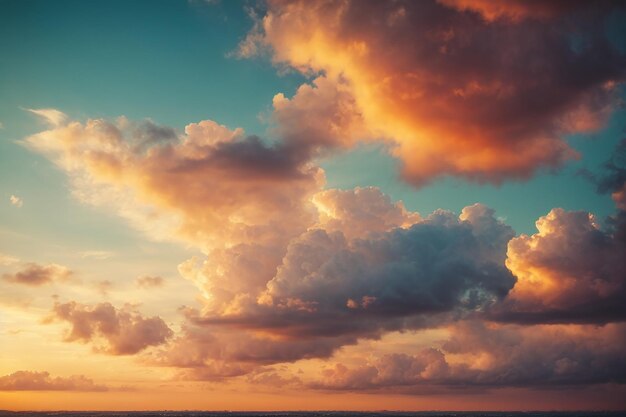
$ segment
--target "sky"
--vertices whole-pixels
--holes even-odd
[[[0,409],[19,410],[317,410],[483,410],[626,409],[626,115],[626,8],[623,2],[435,0],[421,1],[294,0],[242,1],[211,0],[93,1],[0,0]]]

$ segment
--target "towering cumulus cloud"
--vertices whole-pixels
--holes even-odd
[[[317,129],[317,134],[326,134],[326,138],[315,137],[314,142],[343,147],[352,141],[356,132],[363,137],[388,140],[394,155],[402,160],[404,178],[419,186],[441,175],[457,175],[480,181],[499,182],[508,178],[527,178],[539,167],[555,167],[578,155],[562,139],[568,133],[591,131],[601,126],[615,103],[617,85],[625,79],[626,56],[606,35],[606,17],[615,5],[606,1],[594,9],[574,2],[552,2],[548,4],[519,1],[498,3],[477,1],[292,1],[270,0],[265,14],[242,44],[240,52],[244,56],[268,49],[275,62],[292,67],[306,74],[322,74],[311,86],[302,87],[290,101],[279,95],[275,98],[276,119],[280,122],[289,117],[288,126],[307,125],[330,109],[335,109],[331,117],[325,117],[328,129]],[[310,129],[303,129],[300,140],[309,140]]]

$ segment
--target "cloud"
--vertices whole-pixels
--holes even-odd
[[[11,195],[9,199],[10,203],[14,206],[20,208],[23,206],[23,201],[21,198],[14,195]]]
[[[604,322],[626,319],[626,310],[623,301],[626,296],[626,264],[623,257],[626,252],[626,241],[623,237],[626,229],[626,222],[617,225],[615,229],[601,230],[594,216],[585,212],[568,212],[562,209],[554,209],[536,222],[538,232],[530,236],[522,235],[511,240],[508,245],[506,266],[519,278],[504,304],[496,309],[498,319],[525,322]]]
[[[73,272],[64,266],[56,264],[41,265],[34,263],[28,263],[23,265],[19,271],[12,274],[7,273],[3,275],[3,279],[8,282],[33,286],[38,286],[54,282],[63,281],[71,277]]]
[[[566,161],[578,156],[563,139],[567,134],[596,130],[602,126],[616,103],[620,83],[625,79],[626,57],[607,36],[604,22],[612,7],[597,7],[591,12],[570,7],[554,7],[558,13],[540,11],[554,8],[511,2],[493,15],[507,14],[505,10],[525,10],[527,15],[542,15],[543,19],[497,19],[491,22],[478,13],[467,13],[434,1],[412,2],[384,2],[268,1],[267,10],[243,43],[245,55],[267,49],[276,64],[294,68],[309,76],[322,74],[309,86],[302,86],[290,100],[279,94],[274,98],[275,118],[292,142],[308,142],[329,147],[348,146],[356,140],[385,140],[391,145],[392,153],[401,160],[403,177],[418,187],[440,176],[453,175],[483,182],[499,183],[507,179],[527,179],[538,169],[559,167]],[[471,2],[461,1],[454,4],[468,7]]]
[[[130,221],[134,226],[157,239],[177,239],[207,251],[253,240],[270,246],[284,245],[286,240],[304,230],[312,218],[309,198],[323,183],[323,172],[311,164],[293,148],[280,142],[269,144],[254,136],[245,136],[241,129],[231,130],[212,121],[204,121],[187,125],[184,134],[178,134],[171,128],[155,125],[152,121],[132,122],[122,117],[113,123],[99,118],[85,123],[69,122],[26,138],[25,145],[46,155],[71,177],[74,195],[81,201],[112,210]]]
[[[247,375],[262,370],[265,366],[280,363],[312,358],[329,358],[339,345],[356,344],[357,338],[353,335],[349,335],[331,338],[292,338],[241,329],[231,329],[215,326],[216,327],[199,326],[189,322],[172,342],[163,348],[152,352],[143,359],[151,365],[174,367],[181,370],[179,376],[182,379],[215,381]]]
[[[275,277],[268,283],[266,292],[260,296],[260,301],[286,311],[296,320],[294,331],[314,334],[318,332],[350,332],[351,322],[359,323],[354,330],[359,331],[367,321],[373,328],[385,327],[384,321],[415,315],[449,311],[459,308],[475,309],[505,296],[516,280],[498,261],[504,256],[504,244],[512,235],[511,229],[495,220],[491,211],[477,205],[464,209],[464,215],[478,210],[477,218],[494,224],[491,230],[481,229],[473,217],[468,221],[460,219],[448,212],[437,212],[406,229],[398,228],[363,239],[348,241],[342,233],[312,230],[292,242]],[[350,301],[361,300],[361,309],[345,308]],[[492,248],[492,242],[499,242],[499,248]],[[313,318],[309,327],[307,316]]]
[[[108,295],[108,292],[112,289],[114,285],[113,284],[110,280],[103,280],[96,283],[96,287],[100,294],[104,296]]]
[[[91,306],[72,301],[67,303],[55,303],[52,313],[48,318],[46,322],[59,321],[67,322],[72,326],[65,336],[65,341],[72,342],[93,343],[95,351],[101,352],[113,355],[127,355],[137,353],[151,346],[156,346],[164,343],[172,336],[173,332],[161,318],[157,316],[145,318],[138,312],[130,307],[118,309],[109,303],[101,303]],[[104,345],[97,345],[100,340],[104,341]]]
[[[0,265],[4,266],[8,266],[16,264],[16,263],[20,262],[19,258],[9,255],[8,254],[0,253]]]
[[[135,281],[135,282],[138,287],[145,288],[152,288],[159,287],[163,286],[165,281],[162,277],[156,276],[141,276],[143,277],[138,277]]]
[[[556,210],[538,222],[539,234],[515,237],[513,229],[496,219],[494,211],[480,203],[464,208],[459,216],[441,209],[424,218],[372,187],[349,190],[323,190],[323,171],[311,162],[333,147],[351,147],[353,122],[361,117],[350,109],[359,102],[346,96],[338,100],[350,115],[325,124],[313,116],[303,124],[301,137],[287,116],[314,113],[316,95],[334,97],[352,91],[353,83],[346,79],[338,92],[329,75],[289,100],[275,99],[278,141],[270,142],[207,120],[187,125],[183,134],[150,121],[109,120],[70,121],[24,139],[27,146],[47,156],[70,177],[74,194],[83,202],[110,209],[155,239],[173,238],[200,249],[206,254],[180,263],[178,271],[201,291],[201,308],[183,308],[186,322],[176,336],[160,317],[145,318],[132,307],[117,308],[108,303],[89,305],[72,302],[55,305],[51,319],[71,324],[65,340],[93,344],[94,350],[111,354],[136,354],[151,346],[142,356],[148,363],[179,368],[181,378],[215,380],[262,374],[271,365],[308,359],[333,357],[342,347],[381,337],[389,332],[444,327],[469,318],[520,322],[537,329],[534,323],[610,322],[623,319],[617,300],[623,297],[623,275],[618,256],[623,250],[625,228],[616,222],[612,229],[600,230],[591,216]],[[440,346],[444,359],[431,349],[415,358],[393,358],[421,375],[433,363],[431,383],[493,385],[506,366],[485,375],[456,365],[455,358],[482,355],[481,351],[455,353]],[[600,331],[597,337],[614,346],[623,346],[622,339]],[[575,330],[589,327],[560,327],[573,341]],[[552,280],[562,290],[541,292]],[[524,385],[521,378],[511,377],[505,384]],[[324,131],[346,142],[326,141]],[[136,284],[146,286],[159,280],[139,279]],[[443,361],[457,373],[444,373]],[[374,378],[369,386],[389,384]],[[561,383],[549,373],[548,383]],[[610,315],[603,306],[615,306]]]
[[[528,326],[506,325],[488,325],[480,321],[463,321],[449,327],[450,338],[437,347],[426,348],[414,354],[395,353],[380,355],[373,355],[356,366],[346,366],[340,362],[323,369],[319,378],[308,383],[310,387],[330,390],[381,391],[388,393],[416,394],[430,391],[434,388],[451,389],[457,394],[462,389],[517,387],[561,387],[581,385],[614,383],[625,384],[626,356],[623,352],[623,347],[626,342],[626,326],[621,323],[600,327],[589,325]]]
[[[81,251],[79,254],[82,258],[98,260],[104,260],[108,259],[114,255],[114,253],[109,251],[94,250],[90,250],[88,251]]]
[[[312,85],[304,84],[299,87],[293,98],[287,98],[281,93],[275,95],[273,99],[273,107],[272,120],[275,124],[274,133],[291,146],[297,147],[304,153],[309,153],[314,156],[327,154],[330,149],[337,148],[347,148],[353,145],[359,139],[366,137],[369,133],[364,127],[364,123],[361,116],[358,112],[355,100],[351,93],[348,85],[344,82],[334,82],[325,77],[319,77],[312,81]]]
[[[329,232],[340,231],[349,239],[360,237],[365,237],[369,234],[374,233],[387,232],[398,227],[407,228],[420,221],[421,217],[416,213],[408,211],[401,202],[393,202],[376,187],[357,188],[349,190],[330,189],[314,194],[313,201],[319,213],[318,227]]]
[[[108,387],[104,385],[96,384],[93,380],[82,375],[76,375],[68,377],[51,377],[49,373],[44,371],[39,372],[35,371],[18,371],[11,374],[0,377],[0,391],[107,391]]]
[[[606,194],[610,194],[619,210],[626,211],[626,137],[619,142],[610,158],[603,165],[603,172],[595,174],[585,170],[583,174],[595,184],[599,193]]]
[[[181,265],[181,273],[201,288],[206,297],[202,311],[184,310],[191,323],[185,332],[160,358],[161,363],[191,368],[207,377],[207,369],[226,369],[219,362],[238,367],[240,373],[255,366],[316,357],[329,357],[341,346],[357,343],[359,339],[380,337],[385,332],[435,326],[452,318],[481,310],[505,297],[516,281],[504,265],[506,243],[513,235],[512,230],[494,218],[492,210],[480,205],[466,207],[459,218],[448,212],[439,211],[424,219],[405,211],[400,204],[390,204],[389,199],[372,188],[341,192],[337,191],[324,192],[322,196],[326,203],[334,208],[335,220],[340,219],[345,209],[364,202],[373,203],[350,221],[333,223],[333,231],[313,228],[292,241],[277,267],[259,265],[263,252],[254,246],[232,248],[220,258],[209,259],[204,265]],[[369,235],[354,232],[364,224],[380,225]],[[189,358],[197,358],[193,363],[186,362]]]
[[[530,18],[547,20],[569,12],[577,11],[577,9],[591,9],[610,5],[610,1],[604,1],[596,2],[592,5],[587,2],[574,0],[564,1],[559,0],[547,2],[538,2],[530,0],[512,0],[504,2],[495,2],[487,0],[437,0],[442,4],[463,11],[470,11],[479,13],[485,19],[490,22],[499,19],[506,19],[518,22],[521,20]]]
[[[51,126],[60,126],[64,124],[68,119],[67,115],[60,111],[55,109],[49,108],[44,109],[23,109],[39,117],[46,122]]]

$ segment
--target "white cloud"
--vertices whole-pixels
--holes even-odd
[[[55,109],[50,108],[44,109],[31,109],[25,108],[24,110],[32,113],[40,117],[53,126],[62,126],[67,119],[67,115],[60,111]]]
[[[12,205],[17,207],[19,208],[23,206],[23,201],[20,197],[13,195],[11,195],[9,199]]]

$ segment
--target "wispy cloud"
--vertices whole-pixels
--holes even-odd
[[[114,253],[110,251],[96,250],[90,250],[86,251],[79,252],[80,258],[99,260],[105,260],[110,258],[115,255],[114,254]]]
[[[55,109],[50,108],[38,109],[34,109],[24,108],[23,110],[27,111],[38,116],[52,126],[59,126],[63,124],[67,119],[67,115],[60,111]]]
[[[4,266],[8,266],[16,264],[20,262],[20,259],[16,257],[7,254],[1,253],[0,254],[0,265]]]

